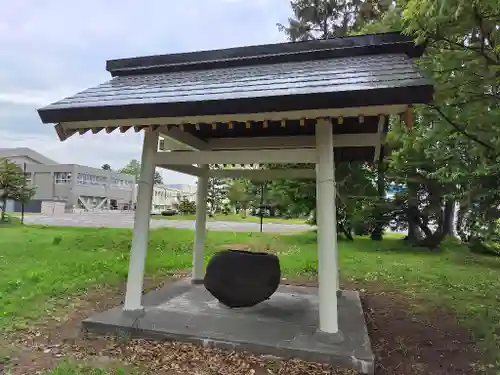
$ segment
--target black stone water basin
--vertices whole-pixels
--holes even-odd
[[[279,260],[276,255],[262,252],[255,252],[240,250],[234,250],[228,249],[217,253],[210,260],[207,266],[204,282],[206,289],[218,300],[223,304],[232,308],[250,307],[268,299],[277,290],[281,277]]]

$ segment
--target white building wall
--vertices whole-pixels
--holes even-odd
[[[161,212],[166,210],[175,208],[177,203],[179,202],[179,198],[184,198],[194,202],[196,199],[196,187],[191,185],[183,185],[180,184],[176,185],[154,185],[153,189],[151,214],[161,214]],[[134,193],[137,194],[137,186]],[[136,203],[137,196],[135,196],[135,201]],[[176,186],[177,188],[171,187]]]
[[[16,203],[12,200],[8,199],[6,202],[5,212],[14,212],[15,204]]]

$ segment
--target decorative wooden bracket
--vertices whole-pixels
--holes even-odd
[[[410,129],[410,132],[413,128],[413,109],[412,107],[408,107],[406,111],[404,113],[404,120],[409,131]]]

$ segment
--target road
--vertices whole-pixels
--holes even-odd
[[[33,214],[25,216],[25,223],[35,225],[65,226],[78,227],[96,227],[119,228],[132,228],[134,221],[133,213],[122,213],[94,212],[92,213],[69,213],[51,216]],[[260,223],[243,222],[207,221],[207,229],[213,231],[246,232],[258,232],[260,229]],[[265,223],[264,221],[263,232],[282,233],[294,233],[304,231],[312,228],[305,224],[281,224]],[[194,230],[194,220],[160,220],[152,219],[150,222],[150,228],[159,228],[164,227],[190,229]]]

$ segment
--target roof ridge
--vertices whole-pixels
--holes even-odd
[[[213,69],[219,67],[233,67],[237,66],[298,61],[305,60],[314,60],[326,58],[356,56],[370,54],[404,53],[411,57],[419,57],[423,52],[423,48],[416,46],[412,39],[398,32],[360,35],[309,41],[280,43],[205,51],[138,57],[122,59],[108,60],[105,68],[114,76],[155,73],[205,69]]]
[[[27,157],[46,165],[54,165],[61,164],[56,161],[29,147],[11,147],[9,148],[0,148],[0,154],[0,158],[19,157]]]

